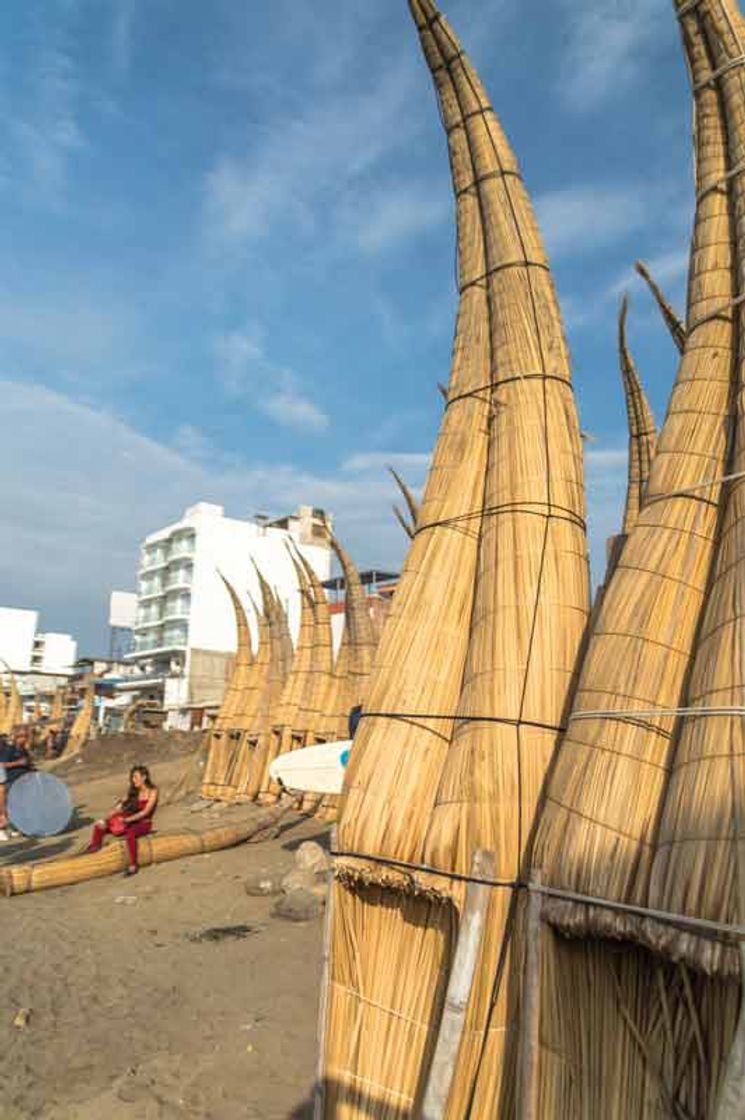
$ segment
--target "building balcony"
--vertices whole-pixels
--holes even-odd
[[[163,586],[163,590],[167,591],[177,588],[191,588],[193,580],[193,573],[189,571],[184,572],[172,573],[166,580]]]
[[[162,561],[141,562],[138,570],[138,574],[141,575],[159,570],[167,567],[169,560],[165,557]]]
[[[163,614],[158,616],[150,618],[144,618],[136,622],[135,627],[135,631],[137,632],[155,627],[161,626],[164,618]]]
[[[167,610],[162,617],[163,621],[178,620],[188,621],[190,614],[190,606],[186,606],[184,607],[175,607]]]
[[[161,597],[166,589],[161,585],[156,588],[141,589],[138,593],[138,602],[142,602]]]

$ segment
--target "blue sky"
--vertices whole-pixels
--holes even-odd
[[[107,592],[133,585],[139,539],[200,499],[224,502],[229,514],[282,513],[301,500],[333,510],[339,532],[361,565],[399,565],[406,544],[389,511],[395,492],[383,468],[391,461],[418,487],[442,412],[436,382],[447,380],[454,315],[454,227],[446,149],[432,90],[403,0],[34,0],[6,0],[0,10],[0,491],[2,508],[1,603],[41,608],[44,628],[74,630],[87,650],[104,648]],[[566,321],[588,451],[588,495],[596,571],[606,535],[617,526],[624,486],[626,434],[615,348],[615,315],[621,290],[632,293],[631,341],[656,414],[661,419],[676,363],[671,343],[630,266],[638,255],[649,260],[667,291],[682,306],[692,205],[689,92],[672,7],[657,0],[449,0],[443,5],[479,69],[521,162],[551,255]]]

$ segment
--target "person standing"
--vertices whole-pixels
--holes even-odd
[[[30,740],[29,727],[21,724],[14,728],[11,737],[0,736],[0,843],[18,834],[8,827],[7,806],[8,792],[14,781],[34,769],[29,750]]]

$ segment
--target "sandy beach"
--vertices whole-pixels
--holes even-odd
[[[1,900],[3,937],[0,1030],[0,1116],[5,1120],[175,1120],[181,1117],[199,1120],[277,1120],[309,1116],[316,1055],[316,1027],[323,919],[298,924],[271,916],[277,898],[248,896],[244,888],[246,877],[260,869],[274,873],[292,870],[295,849],[306,838],[328,844],[328,829],[313,821],[292,817],[273,840],[147,868],[131,879],[117,877]],[[182,770],[193,740],[176,737],[169,743],[133,739],[116,750],[87,747],[83,761],[58,770],[72,788],[78,815],[70,832],[42,843],[24,839],[1,845],[0,864],[72,853],[85,842],[92,819],[104,812],[122,792],[128,767],[137,759],[149,765],[162,790],[167,791]],[[257,808],[218,806],[194,811],[194,795],[158,812],[158,831],[208,827],[259,815]],[[223,927],[243,927],[226,936]]]

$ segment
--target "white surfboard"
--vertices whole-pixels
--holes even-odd
[[[319,744],[282,754],[270,764],[269,772],[272,779],[280,783],[287,789],[293,791],[323,794],[341,794],[344,776],[353,740],[343,740]]]

